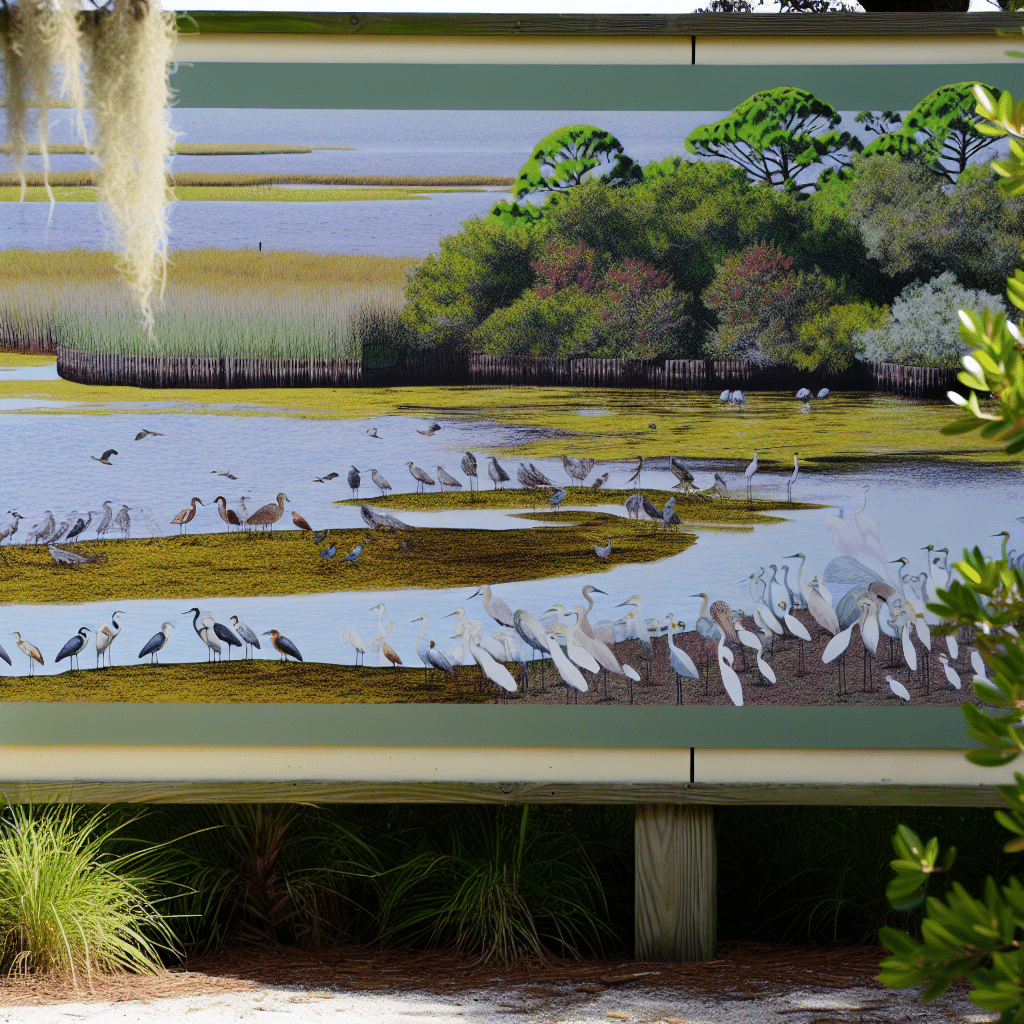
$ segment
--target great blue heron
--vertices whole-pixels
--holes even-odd
[[[261,527],[272,532],[273,525],[280,520],[284,512],[284,503],[291,500],[282,492],[277,495],[276,501],[262,506],[246,519],[246,525],[250,527],[257,526]]]
[[[56,664],[67,656],[70,667],[73,671],[75,667],[75,661],[79,656],[81,651],[87,646],[89,637],[92,631],[89,627],[81,627],[75,635],[65,643],[58,653],[55,659]]]
[[[282,662],[287,662],[287,658],[290,657],[302,663],[303,659],[302,656],[295,645],[288,638],[284,636],[276,629],[271,629],[263,633],[271,638],[271,642],[276,651],[282,655]]]
[[[629,496],[625,501],[624,506],[630,518],[639,519],[640,512],[643,510],[643,496],[638,492]]]
[[[174,627],[172,622],[164,622],[161,627],[160,630],[149,639],[140,651],[138,657],[141,658],[147,655],[151,656],[151,664],[158,664],[158,655],[169,640],[170,630]]]
[[[347,482],[352,492],[352,498],[358,498],[358,493],[361,483],[360,470],[353,465],[347,473]]]
[[[115,611],[111,617],[110,623],[104,624],[95,634],[95,644],[98,663],[102,664],[105,658],[107,663],[111,665],[111,649],[113,642],[121,632],[122,624],[120,618],[123,612]]]
[[[187,531],[186,527],[195,517],[197,511],[196,504],[205,504],[197,497],[192,497],[190,507],[182,510],[171,520],[171,525],[179,525],[179,534]],[[110,517],[105,513],[103,521],[97,529],[98,536],[103,527],[109,528]],[[105,506],[110,503],[104,503]]]
[[[118,526],[122,535],[122,539],[130,539],[131,519],[129,513],[129,506],[123,504],[121,508],[115,516],[114,520]]]
[[[371,468],[371,478],[373,482],[380,490],[382,496],[393,489],[390,484],[376,468]]]
[[[16,636],[16,641],[18,648],[29,658],[29,675],[34,675],[34,663],[44,665],[44,660],[38,648],[28,641],[21,638],[20,632],[14,631],[12,635]],[[10,663],[9,659],[5,659]]]
[[[415,466],[411,460],[406,463],[411,474],[417,483],[417,493],[424,493],[424,485],[434,486],[435,482],[422,468]]]
[[[120,454],[114,449],[108,449],[99,457],[92,455],[90,457],[91,459],[107,466],[111,466],[112,464],[109,460],[110,456]]]

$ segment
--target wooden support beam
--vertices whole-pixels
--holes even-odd
[[[715,959],[717,914],[717,861],[713,811],[711,806],[664,804],[641,804],[636,807],[635,830],[635,956],[638,960],[671,962],[706,961]]]

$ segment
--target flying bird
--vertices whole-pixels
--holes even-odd
[[[381,439],[377,432],[377,428],[373,427],[366,430],[366,434],[370,437],[377,439]]]
[[[417,429],[418,433],[424,436],[431,436],[442,428],[439,423],[433,422],[424,430]]]
[[[164,434],[146,429],[142,429],[135,437],[135,440],[138,441],[148,436],[165,436]]]
[[[89,458],[102,464],[109,466],[113,464],[109,460],[110,456],[119,454],[116,449],[108,449],[99,457],[93,455]]]

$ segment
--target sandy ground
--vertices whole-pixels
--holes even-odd
[[[648,1024],[788,1024],[931,1024],[982,1024],[997,1019],[967,1002],[968,989],[959,987],[937,1002],[923,1006],[912,992],[891,992],[873,980],[881,951],[860,947],[850,950],[785,950],[742,943],[724,950],[717,961],[705,964],[645,964],[632,961],[551,961],[503,970],[447,954],[411,954],[355,949],[301,953],[290,950],[228,953],[191,962],[183,969],[152,978],[101,978],[63,986],[38,980],[0,979],[0,1024],[69,1024],[73,1021],[145,1023],[183,1019],[193,1024],[226,1024],[230,1021],[262,1019],[262,1013],[286,1014],[296,1021],[343,1020],[376,1024],[408,1024],[410,1018],[429,1024],[465,1019],[483,1024],[508,1024],[520,1020],[534,1024],[606,1024],[617,1020]]]

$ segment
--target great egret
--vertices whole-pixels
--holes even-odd
[[[789,501],[792,502],[792,487],[797,481],[800,474],[800,470],[798,458],[798,454],[794,452],[793,461],[793,471],[787,483],[787,496]]]
[[[428,614],[421,614],[410,621],[414,623],[422,620],[423,624],[415,640],[415,648],[418,656],[425,666],[425,684],[429,679],[429,669],[435,668],[453,675],[454,669],[448,660],[436,647],[435,643],[424,639],[423,635],[429,624]]]
[[[758,469],[758,454],[755,450],[752,461],[748,465],[744,473],[746,484],[747,498],[750,499],[752,492],[752,480]]]
[[[732,655],[725,647],[725,639],[724,634],[718,641],[717,648],[719,669],[726,692],[736,706],[743,706],[742,686],[739,677],[730,663]]]
[[[749,647],[755,651],[756,662],[760,673],[769,683],[773,684],[777,682],[775,674],[763,657],[763,646],[760,639],[753,633],[745,629],[737,629],[737,635],[739,640],[744,646]]]
[[[895,679],[890,675],[886,675],[886,680],[892,693],[896,696],[908,702],[911,700],[911,695],[904,685]]]
[[[342,643],[347,643],[353,646],[355,653],[355,663],[358,667],[363,661],[367,648],[366,642],[357,631],[351,628],[346,628],[341,631],[340,636]]]
[[[682,680],[687,678],[692,679],[700,679],[700,673],[687,653],[673,644],[673,636],[677,628],[681,631],[685,630],[685,623],[672,621],[670,617],[667,639],[670,663],[676,675],[677,705],[682,705]]]
[[[102,663],[105,656],[109,665],[111,645],[121,631],[120,615],[124,613],[115,610],[111,618],[111,622],[102,626],[95,636],[95,644],[98,662]]]
[[[491,586],[483,583],[470,597],[471,599],[477,596],[481,596],[485,612],[500,625],[509,628],[514,628],[513,613],[505,602],[499,597],[493,594]]]
[[[943,667],[944,673],[951,686],[958,690],[961,690],[962,682],[958,674],[949,664],[946,655],[940,653],[938,657]]]

